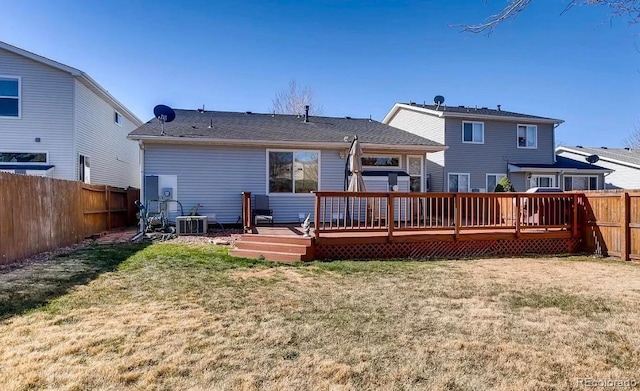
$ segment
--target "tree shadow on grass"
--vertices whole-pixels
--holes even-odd
[[[63,295],[75,286],[87,284],[103,273],[113,271],[124,261],[137,252],[143,249],[147,244],[116,243],[118,244],[96,244],[67,253],[56,256],[46,261],[27,265],[4,273],[0,273],[0,320],[43,306],[51,300]]]

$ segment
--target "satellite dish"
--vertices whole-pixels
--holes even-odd
[[[164,105],[158,105],[154,107],[154,113],[155,117],[159,119],[162,122],[172,122],[175,118],[176,116],[175,111],[168,106]]]
[[[439,95],[438,95],[434,97],[434,103],[438,105],[440,105],[444,103],[445,99],[443,96]]]
[[[598,155],[590,155],[586,157],[585,156],[586,161],[591,164],[593,164],[600,160]]]
[[[158,105],[154,107],[154,114],[156,118],[160,121],[161,125],[161,137],[165,132],[165,122],[171,122],[175,119],[176,115],[174,110],[168,106],[164,105]]]

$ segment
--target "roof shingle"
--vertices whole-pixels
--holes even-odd
[[[165,136],[178,137],[229,140],[316,142],[344,142],[345,137],[357,135],[361,143],[392,145],[442,146],[438,143],[374,120],[366,119],[309,116],[309,122],[305,122],[302,116],[290,115],[208,111],[201,113],[196,110],[175,109],[176,118],[173,122],[165,124]],[[129,134],[134,140],[139,136],[161,136],[161,126],[158,120],[152,119]]]

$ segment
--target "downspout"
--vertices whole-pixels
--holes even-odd
[[[145,201],[144,194],[144,187],[145,189],[144,182],[145,177],[144,174],[144,148],[143,141],[139,139],[139,155],[140,163],[139,161],[140,171],[140,200],[142,203],[144,199]]]
[[[556,149],[555,140],[555,129],[562,123],[558,123],[553,126],[552,139],[552,149],[553,159],[553,163],[555,163],[557,162],[556,158],[556,154],[555,149]]]

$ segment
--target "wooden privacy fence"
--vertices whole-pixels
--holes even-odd
[[[100,185],[89,185],[78,182],[39,177],[0,173],[0,264],[7,264],[33,254],[80,242],[86,237],[105,231],[136,224],[136,215],[137,209],[134,203],[139,197],[139,189],[123,189]]]
[[[619,257],[624,260],[640,260],[640,192],[599,191],[601,192],[586,192],[580,200],[581,214],[581,224],[583,228],[583,245],[584,249],[599,255],[609,255]]]

